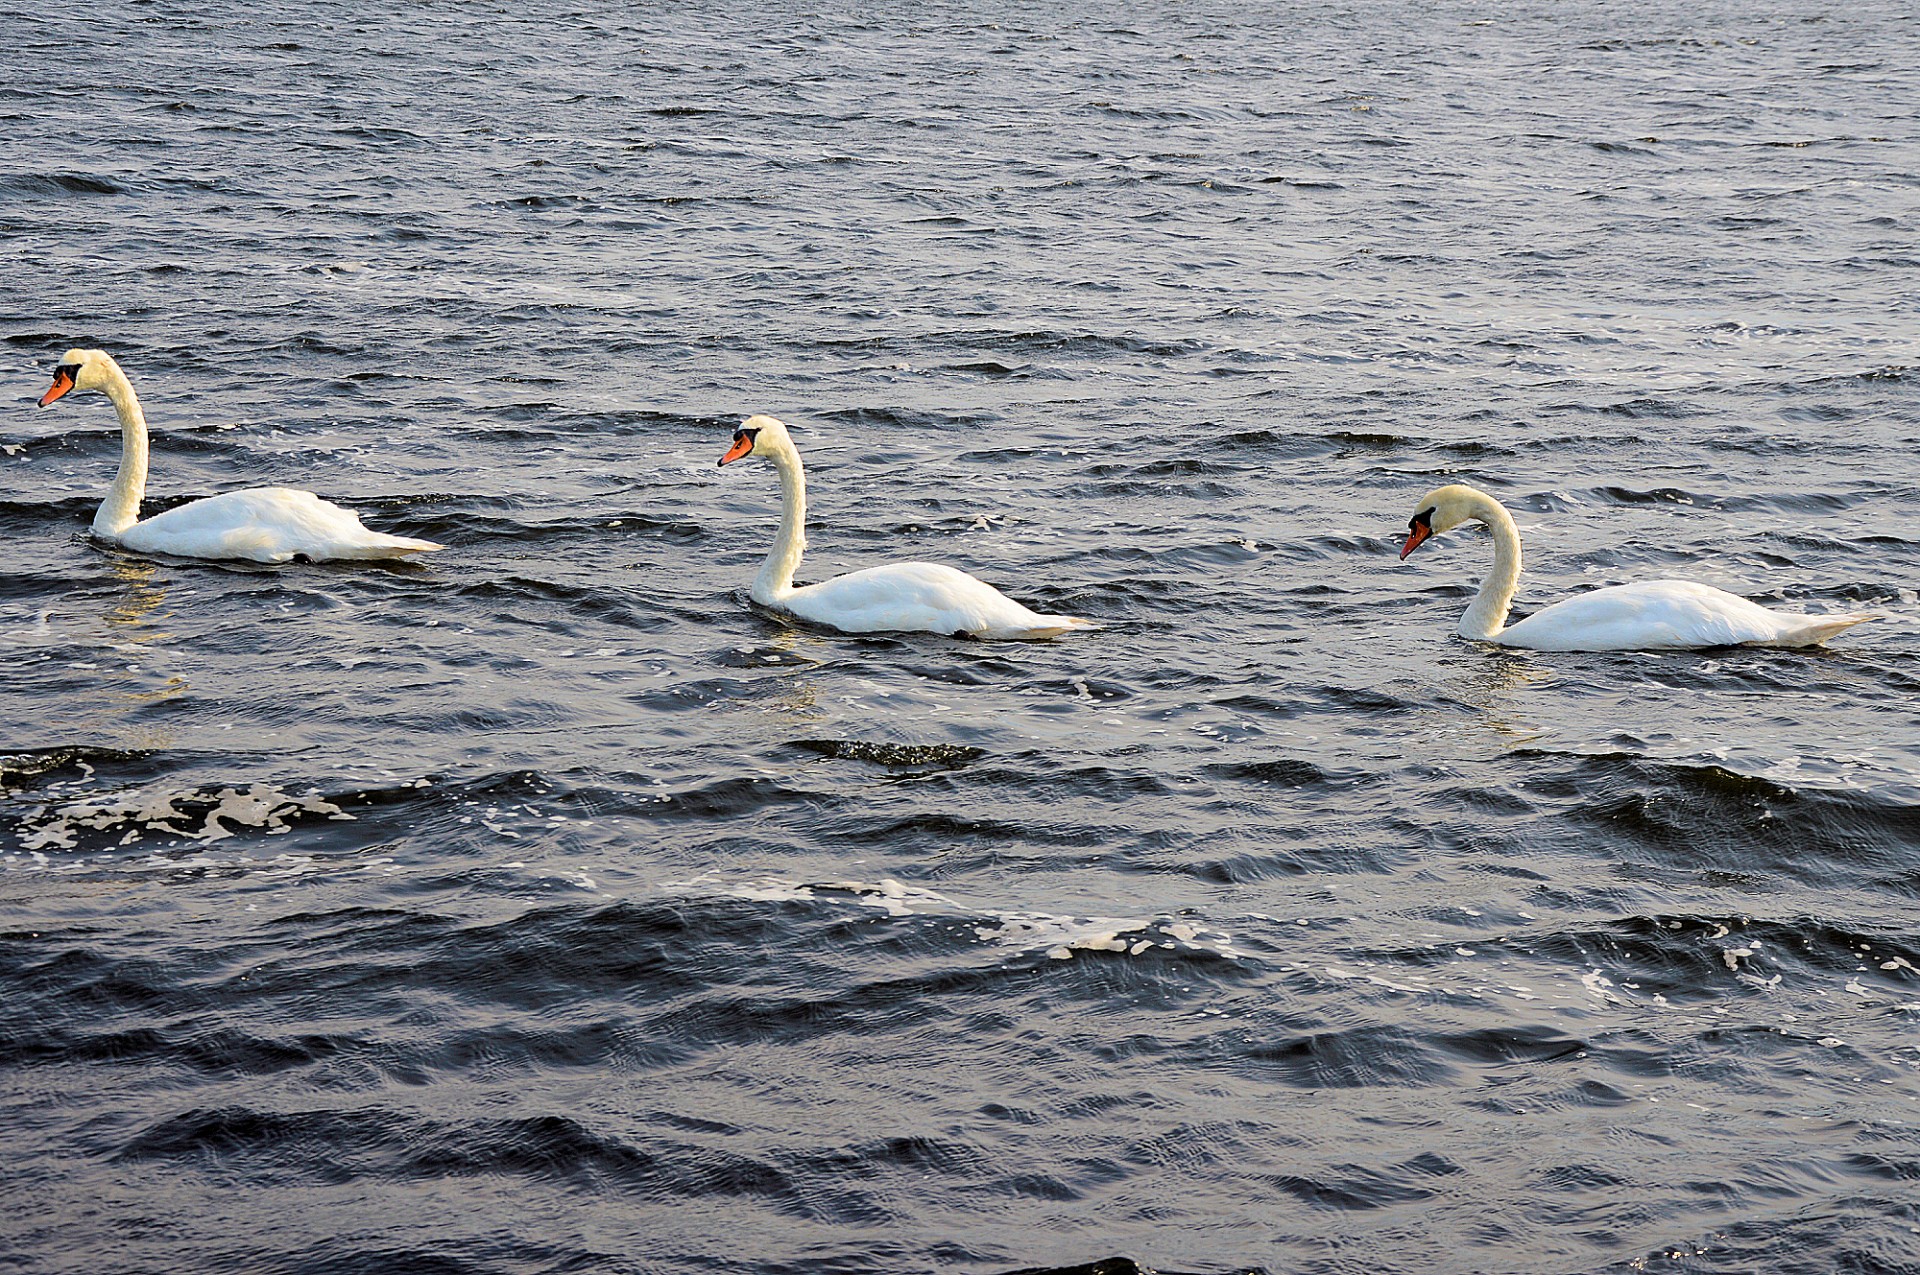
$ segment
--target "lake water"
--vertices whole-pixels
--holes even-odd
[[[786,5],[215,4],[190,0],[11,13],[1,97],[0,638],[8,731],[0,758],[0,1266],[15,1272],[1306,1272],[1884,1272],[1920,1264],[1920,116],[1920,20],[1903,4],[1574,4]],[[1464,528],[1397,562],[1413,501],[1447,480],[1484,486],[1513,508],[1529,551],[1520,609],[1604,583],[1680,575],[1796,610],[1876,613],[1825,650],[1586,655],[1507,653],[1453,635],[1492,547]],[[142,559],[86,537],[119,452],[113,408],[95,394],[32,411],[62,351],[104,346],[132,375],[156,434],[149,507],[260,483],[305,487],[448,549],[417,566],[265,566]],[[745,597],[779,513],[767,466],[714,464],[743,415],[780,415],[811,464],[810,579],[894,559],[945,561],[1100,629],[1043,644],[846,636],[785,626]]]

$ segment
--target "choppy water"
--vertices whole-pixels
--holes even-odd
[[[2,471],[0,625],[9,730],[0,762],[0,1264],[13,1271],[898,1272],[1140,1266],[1190,1272],[1887,1271],[1920,1265],[1920,427],[1911,368],[1920,336],[1920,30],[1903,4],[1673,5],[689,6],[421,5],[400,16],[275,0],[15,10],[0,101]],[[1522,608],[1595,584],[1679,573],[1793,608],[1881,614],[1816,654],[1525,655],[1451,636],[1490,550],[1466,531],[1395,562],[1411,501],[1445,479],[1485,485],[1514,507],[1529,547]],[[306,486],[449,550],[412,569],[143,561],[85,538],[118,448],[104,398],[29,410],[62,350],[96,343],[117,353],[158,431],[149,506],[261,482]],[[787,418],[813,467],[811,578],[896,557],[951,561],[1100,632],[1015,646],[790,631],[745,603],[777,512],[771,472],[713,462],[749,411]]]

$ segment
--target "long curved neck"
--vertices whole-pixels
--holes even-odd
[[[142,410],[132,385],[117,365],[109,365],[109,378],[103,390],[115,406],[122,432],[122,455],[118,473],[93,522],[93,533],[105,537],[117,537],[137,522],[148,473],[149,461],[148,431]]]
[[[782,515],[775,542],[763,563],[752,589],[752,599],[764,605],[774,605],[793,591],[793,579],[805,547],[804,527],[806,510],[804,470],[799,455],[788,446],[771,450],[769,457],[778,468],[782,492]]]
[[[1494,537],[1495,547],[1493,568],[1483,582],[1473,602],[1463,616],[1458,631],[1463,637],[1479,640],[1492,640],[1504,629],[1522,566],[1522,551],[1516,527],[1509,513],[1496,501],[1489,498],[1474,508],[1472,515],[1488,525]]]

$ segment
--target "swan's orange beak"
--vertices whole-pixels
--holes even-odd
[[[1410,529],[1399,555],[1399,559],[1403,560],[1432,535],[1431,524],[1417,520],[1410,522]]]
[[[52,386],[38,399],[38,406],[43,408],[58,400],[72,390],[75,384],[75,369],[62,364],[54,369]]]
[[[753,436],[745,432],[736,432],[731,446],[718,462],[719,466],[724,466],[749,454],[753,448],[754,440]]]

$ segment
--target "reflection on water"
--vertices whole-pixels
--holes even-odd
[[[1422,709],[1410,734],[1413,740],[1427,746],[1427,751],[1485,759],[1538,740],[1548,733],[1545,727],[1530,719],[1527,711],[1532,692],[1552,685],[1556,680],[1553,670],[1533,663],[1527,654],[1475,643],[1473,649],[1446,663],[1447,672],[1436,684],[1443,695],[1469,711],[1463,715],[1455,707]]]
[[[151,561],[116,552],[112,557],[113,576],[122,587],[114,596],[115,602],[103,615],[107,623],[122,632],[116,635],[123,641],[141,644],[164,642],[173,635],[153,627],[158,622],[171,616],[156,614],[165,603],[171,579],[159,576],[159,568]]]
[[[100,699],[77,712],[76,723],[83,731],[97,731],[112,738],[118,746],[143,750],[163,749],[176,743],[177,733],[171,723],[130,720],[156,704],[183,695],[190,687],[184,676],[151,668],[150,661],[163,655],[174,635],[158,626],[173,617],[166,607],[169,587],[175,582],[153,562],[115,551],[110,558],[115,586],[105,599],[109,604],[99,617],[105,622],[104,643],[118,658],[100,661],[93,683]]]
[[[793,717],[819,717],[821,712],[817,679],[807,674],[818,662],[799,650],[803,640],[809,645],[818,645],[819,637],[785,629],[758,650],[764,664],[778,666],[791,665],[794,676],[783,679],[784,688],[765,703],[771,712]]]

